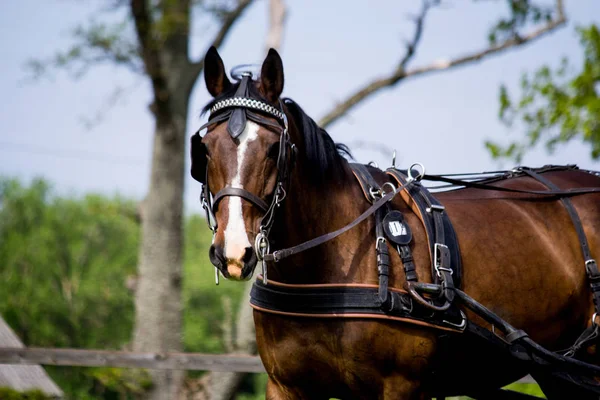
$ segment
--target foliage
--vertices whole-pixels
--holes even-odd
[[[485,143],[493,158],[509,158],[520,162],[526,151],[542,141],[551,153],[558,144],[563,144],[577,138],[591,146],[591,157],[596,160],[600,159],[600,67],[600,31],[597,25],[592,24],[588,27],[579,27],[577,30],[584,53],[582,64],[574,67],[564,58],[556,71],[547,66],[543,66],[531,76],[524,74],[521,81],[521,98],[517,101],[513,100],[504,84],[500,90],[500,118],[510,128],[517,120],[522,123],[526,131],[526,140],[519,142],[513,142],[505,147],[491,141]]]
[[[186,221],[184,274],[183,284],[184,310],[184,347],[186,351],[194,352],[220,353],[225,352],[224,334],[230,329],[233,322],[233,313],[238,307],[244,287],[238,282],[227,281],[222,278],[219,285],[215,286],[214,269],[208,258],[208,251],[212,238],[210,232],[207,227],[205,219],[198,215],[191,215]]]
[[[504,18],[499,19],[489,32],[488,37],[490,44],[494,45],[519,36],[517,30],[527,24],[538,24],[544,21],[547,22],[552,19],[552,13],[556,10],[552,7],[539,5],[529,0],[506,0],[509,11],[509,16]]]
[[[29,390],[21,392],[16,391],[10,388],[0,387],[0,400],[52,400],[53,398],[46,395],[40,390]]]
[[[4,295],[0,308],[0,314],[27,345],[55,347],[117,349],[129,340],[133,319],[133,304],[131,294],[125,285],[127,276],[135,273],[137,255],[138,227],[134,217],[136,208],[132,202],[117,198],[111,199],[96,195],[88,195],[81,199],[60,198],[53,195],[50,185],[42,180],[34,180],[28,188],[15,180],[5,179],[0,182],[0,289]],[[61,387],[73,388],[73,398],[87,398],[81,393],[99,385],[93,374],[82,368],[48,368],[49,372]]]
[[[14,179],[0,179],[0,289],[4,295],[0,313],[26,345],[36,346],[109,349],[126,348],[131,336],[134,315],[133,294],[126,283],[135,281],[139,234],[135,202],[117,197],[111,198],[90,194],[81,198],[56,196],[47,181],[36,179],[27,186]],[[232,310],[237,310],[244,287],[236,282],[222,281],[218,287],[214,283],[214,271],[207,256],[212,237],[204,219],[196,214],[186,218],[186,233],[183,295],[184,299],[184,345],[187,352],[220,353],[228,352],[224,339],[233,319]],[[127,369],[47,367],[48,372],[70,399],[122,399],[139,397],[151,383],[145,371]],[[265,386],[252,384],[255,378],[250,377],[249,392]]]

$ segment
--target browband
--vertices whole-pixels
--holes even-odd
[[[266,103],[259,100],[243,97],[235,97],[222,100],[216,103],[210,110],[211,113],[214,113],[220,110],[227,108],[240,107],[253,109],[261,111],[270,115],[276,118],[280,121],[284,121],[285,117],[283,113],[272,106]]]

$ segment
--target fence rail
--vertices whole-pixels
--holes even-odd
[[[229,355],[219,355],[195,353],[149,353],[99,350],[42,348],[31,347],[27,348],[14,348],[0,347],[0,364],[30,365],[34,364],[64,366],[69,366],[137,368],[168,370],[195,370],[257,373],[266,372],[258,356],[227,354]],[[521,383],[536,383],[529,375],[517,381]]]
[[[239,355],[220,355],[193,353],[149,353],[97,350],[42,348],[14,348],[0,347],[0,364],[28,365],[33,364],[67,366],[85,366],[92,367],[96,366],[169,370],[193,370],[243,372],[255,373],[266,372],[259,356]]]

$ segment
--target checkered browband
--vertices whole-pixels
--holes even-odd
[[[241,97],[232,97],[220,101],[215,104],[210,110],[211,114],[225,108],[240,107],[254,109],[264,112],[273,116],[281,121],[284,121],[285,117],[283,113],[272,106],[259,100],[249,98]]]

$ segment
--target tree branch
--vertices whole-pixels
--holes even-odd
[[[148,7],[147,0],[131,0],[130,6],[134,21],[142,56],[146,71],[152,82],[152,86],[154,98],[153,104],[156,117],[159,124],[170,115],[168,108],[170,93],[165,73],[163,69],[156,39],[152,30],[152,21],[150,11]]]
[[[416,46],[419,42],[426,14],[432,4],[425,3],[421,13],[416,21],[415,35],[409,45],[406,53],[393,73],[386,77],[377,79],[367,84],[343,101],[338,104],[318,122],[321,127],[326,128],[344,115],[355,105],[384,88],[393,86],[404,79],[438,71],[446,71],[458,66],[482,60],[484,58],[538,39],[555,30],[566,23],[566,19],[562,0],[556,0],[556,17],[548,22],[543,26],[525,35],[518,34],[500,44],[491,46],[485,49],[452,59],[437,61],[429,65],[406,70],[405,66],[412,57]]]
[[[31,73],[31,78],[36,79],[48,73],[49,69],[64,68],[74,73],[75,79],[83,76],[91,66],[103,63],[112,63],[127,67],[136,74],[143,74],[144,70],[138,51],[137,43],[131,40],[128,29],[130,28],[129,20],[109,25],[92,21],[88,27],[79,26],[74,29],[73,36],[76,40],[75,44],[65,51],[46,59],[30,59],[25,66]]]
[[[254,0],[239,0],[235,8],[227,13],[225,13],[221,19],[222,25],[214,38],[211,45],[219,48],[226,38],[231,29],[234,24],[246,9],[252,2]],[[203,59],[196,62],[190,62],[186,71],[186,76],[184,80],[185,84],[183,89],[189,94],[192,90],[195,83],[199,75],[202,71],[204,67],[204,61]]]
[[[268,31],[265,43],[265,54],[267,54],[270,48],[280,50],[281,45],[283,38],[284,25],[287,14],[284,2],[283,0],[270,0],[269,11],[269,31]]]

